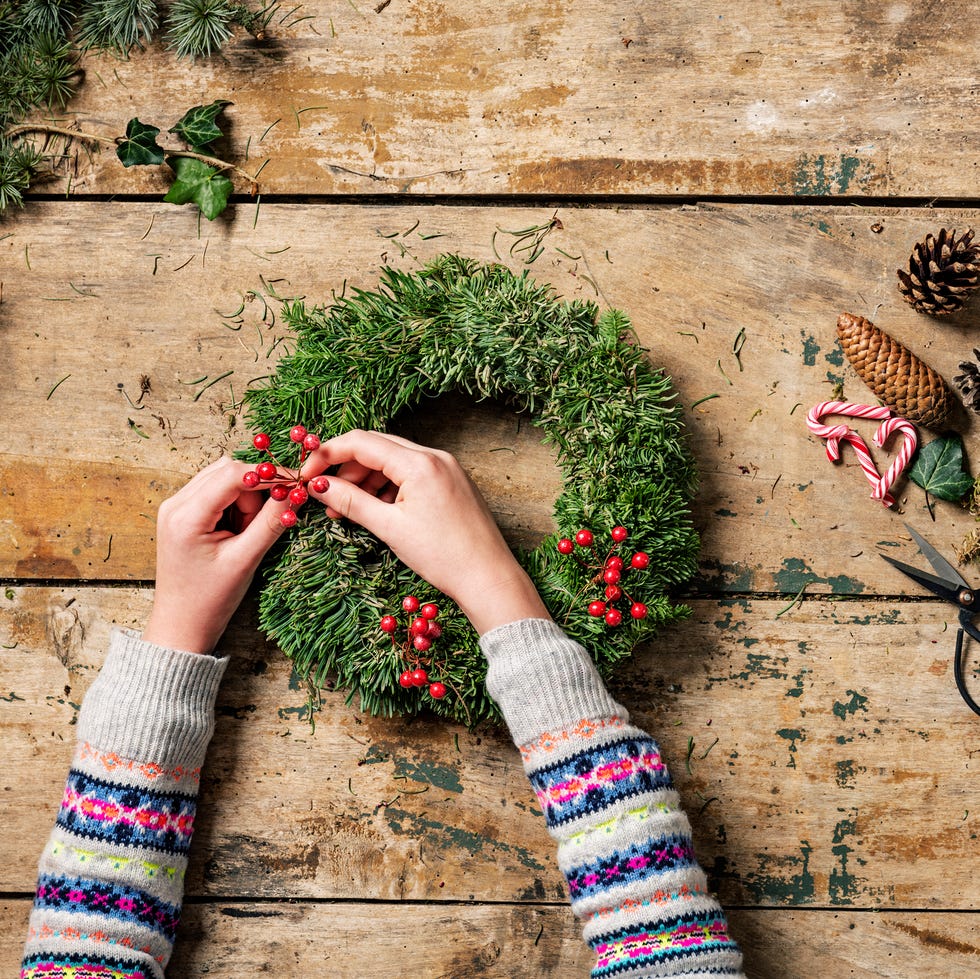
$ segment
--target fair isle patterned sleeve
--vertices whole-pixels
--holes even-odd
[[[77,726],[77,743],[56,824],[41,858],[37,888],[20,975],[22,979],[161,979],[170,956],[180,912],[188,850],[192,836],[201,766],[213,731],[214,701],[228,660],[172,650],[142,642],[135,633],[115,631],[105,664],[85,697]]]
[[[655,740],[630,723],[626,710],[612,699],[584,649],[548,620],[528,619],[497,628],[483,636],[480,643],[489,663],[487,687],[503,713],[545,817],[548,830],[558,843],[558,863],[567,880],[572,909],[583,924],[584,938],[597,954],[592,979],[639,979],[643,977],[743,977],[741,952],[729,934],[723,910],[708,890],[706,877],[693,852],[690,827]]]

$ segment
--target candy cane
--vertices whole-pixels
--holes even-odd
[[[913,424],[900,417],[893,417],[884,421],[878,429],[873,438],[874,444],[883,448],[895,431],[901,431],[905,436],[901,450],[892,462],[886,474],[881,478],[877,487],[873,490],[872,497],[880,500],[887,506],[891,506],[895,503],[888,491],[902,474],[908,465],[917,448],[917,433]]]
[[[892,417],[890,409],[884,406],[871,406],[838,401],[819,403],[808,412],[806,420],[809,430],[814,434],[825,439],[828,458],[835,463],[840,459],[840,441],[847,441],[853,448],[864,473],[872,487],[872,498],[879,500],[887,507],[893,506],[895,501],[888,491],[895,483],[908,464],[917,446],[917,437],[914,427],[904,419]],[[851,417],[879,419],[883,420],[874,438],[875,444],[882,447],[894,431],[902,430],[906,438],[899,456],[895,458],[884,478],[880,475],[863,438],[845,424],[827,425],[822,422],[823,416],[831,414],[840,414]]]

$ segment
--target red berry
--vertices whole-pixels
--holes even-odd
[[[301,425],[297,425],[291,429],[289,436],[291,441],[298,443],[302,443],[307,435],[307,431],[305,427]]]
[[[311,490],[316,493],[321,494],[326,492],[329,487],[329,481],[326,477],[321,475],[313,478],[309,484]]]
[[[441,699],[445,697],[447,690],[443,683],[436,681],[429,685],[428,691],[430,696],[435,699]]]
[[[269,436],[264,433],[257,433],[253,439],[253,445],[257,450],[264,451],[270,447],[271,441]]]
[[[622,621],[622,615],[616,608],[611,608],[605,614],[605,621],[608,626],[615,627],[620,625]]]
[[[629,534],[627,528],[620,526],[615,526],[611,532],[611,536],[614,541],[618,543],[626,540]]]
[[[571,539],[563,538],[557,542],[557,549],[561,554],[566,555],[571,554],[574,549],[574,543]]]
[[[410,595],[405,597],[402,601],[402,607],[404,611],[411,614],[416,612],[419,608],[419,600],[414,596]]]
[[[410,632],[414,635],[419,636],[427,634],[429,622],[420,616],[412,621],[410,628]]]
[[[399,678],[399,684],[404,688],[408,688],[414,686],[412,675],[412,671],[404,671]]]
[[[413,641],[413,645],[416,650],[420,652],[425,652],[431,647],[432,643],[431,639],[424,635],[415,635]]]
[[[588,614],[593,617],[602,617],[606,611],[606,603],[597,600],[590,603],[588,607]]]
[[[276,483],[269,490],[271,498],[277,501],[283,501],[288,497],[289,493],[288,487],[280,483]]]
[[[618,585],[610,584],[605,588],[605,596],[610,601],[616,601],[622,596],[622,590]]]
[[[578,531],[575,535],[575,542],[582,547],[591,547],[594,539],[591,531],[583,528]]]
[[[442,634],[442,629],[439,624],[433,621],[429,621],[428,628],[426,634],[432,640],[438,639]]]
[[[648,613],[647,607],[644,603],[638,602],[634,602],[631,607],[631,616],[635,619],[642,619],[646,617]]]
[[[289,528],[294,527],[298,520],[297,514],[292,510],[285,510],[280,516],[280,522],[284,527]]]
[[[623,559],[619,556],[613,555],[608,558],[606,562],[606,568],[612,568],[620,571],[624,565]]]
[[[261,481],[261,478],[258,473],[253,470],[251,470],[243,474],[242,480],[245,487],[253,488],[257,487]]]
[[[257,465],[255,471],[263,482],[273,479],[276,474],[276,466],[270,462],[264,462]]]
[[[384,615],[380,622],[380,629],[386,633],[394,633],[397,629],[397,621],[395,617],[391,615]]]
[[[621,572],[617,569],[613,567],[608,567],[604,572],[603,579],[607,584],[614,585],[618,583],[621,577]]]
[[[427,603],[421,607],[420,614],[426,619],[431,620],[437,618],[439,611],[438,606],[433,603]]]
[[[427,682],[428,676],[425,670],[421,668],[418,668],[411,673],[412,684],[419,687],[424,686]]]
[[[296,486],[288,494],[290,502],[294,506],[299,507],[306,503],[308,499],[308,494],[305,488],[301,486]]]
[[[316,435],[311,433],[306,435],[302,440],[303,447],[309,452],[312,452],[320,447],[320,438]]]
[[[637,552],[633,554],[631,561],[631,566],[636,569],[644,569],[648,567],[650,559],[649,560],[649,555],[644,552]]]

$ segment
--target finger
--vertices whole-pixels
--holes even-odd
[[[385,538],[393,513],[393,508],[390,504],[384,503],[358,486],[336,477],[331,477],[328,488],[321,494],[311,494],[327,506],[328,516],[333,514],[352,520],[381,538]]]
[[[330,465],[356,462],[369,469],[381,472],[390,480],[400,485],[412,473],[413,467],[422,456],[430,454],[430,450],[397,436],[371,431],[354,430],[329,440],[313,453],[308,461],[315,460],[316,471],[322,471]]]

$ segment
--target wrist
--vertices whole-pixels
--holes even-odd
[[[142,634],[142,641],[169,649],[198,654],[210,654],[216,646],[222,630],[215,634],[214,630],[202,630],[186,620],[186,614],[172,613],[154,606]]]
[[[481,636],[501,626],[524,619],[541,619],[550,620],[551,616],[532,582],[522,568],[517,565],[507,577],[476,583],[463,595],[455,596],[457,602],[475,630]]]

